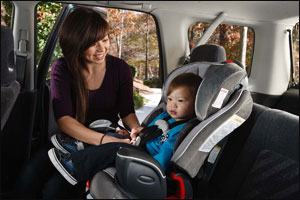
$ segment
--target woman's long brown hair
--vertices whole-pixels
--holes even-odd
[[[85,81],[82,74],[82,69],[87,69],[85,64],[85,60],[83,56],[84,51],[90,47],[96,42],[102,39],[107,35],[109,30],[109,26],[106,20],[102,17],[100,13],[92,9],[88,8],[81,7],[76,9],[69,14],[64,21],[60,29],[59,34],[59,43],[62,49],[63,54],[67,64],[67,67],[73,78],[73,87],[75,95],[76,105],[76,118],[79,122],[83,124],[85,123],[86,115],[88,104],[88,92]]]

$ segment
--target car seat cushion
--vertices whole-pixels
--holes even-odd
[[[196,109],[195,109],[197,117],[201,121],[205,119],[215,113],[219,110],[225,105],[226,105],[230,97],[236,89],[240,88],[244,78],[245,79],[247,75],[245,70],[244,70],[239,66],[233,63],[227,63],[222,66],[216,65],[211,66],[207,71],[204,79],[200,85],[197,94],[202,94],[196,96],[195,105]],[[213,74],[213,76],[210,75]]]
[[[200,62],[196,62],[185,65],[180,68],[175,69],[175,71],[171,72],[163,87],[163,101],[165,105],[167,101],[167,89],[171,81],[178,75],[182,73],[189,72],[194,73],[198,75],[203,78],[203,80],[200,85],[198,89],[195,101],[195,110],[197,118],[202,121],[222,108],[228,101],[233,92],[242,87],[241,85],[245,83],[244,81],[247,77],[246,71],[235,63],[216,63]]]
[[[201,61],[212,62],[222,62],[226,61],[226,52],[224,48],[224,47],[218,45],[212,44],[204,44],[206,45],[201,45],[195,48],[192,52],[190,56],[190,62],[197,62]]]
[[[115,187],[115,182],[116,182],[114,178],[116,173],[116,171],[114,167],[110,167],[98,173],[94,176],[90,185],[90,195],[93,197],[97,197],[103,199],[125,199],[126,197],[121,191],[118,187]]]
[[[235,140],[235,142],[241,142],[243,147],[234,148],[231,153],[226,155],[221,166],[227,170],[222,169],[221,173],[227,171],[227,174],[222,176],[223,177],[214,181],[222,191],[219,195],[231,197],[237,195],[242,185],[245,181],[247,176],[252,169],[255,162],[258,157],[258,154],[263,150],[267,149],[275,152],[283,156],[287,157],[299,163],[299,117],[286,112],[265,107],[253,122],[253,117],[249,123],[253,123],[253,127],[250,127],[250,133],[247,133],[248,137],[246,138],[246,142],[239,140]],[[224,164],[231,161],[234,162],[229,168]],[[248,131],[244,128],[237,133],[239,134],[245,134],[241,131]],[[232,156],[237,158],[235,159],[225,159]],[[237,155],[231,154],[234,151],[239,153]],[[232,147],[233,143],[230,144]]]
[[[1,87],[1,131],[4,126],[10,115],[10,111],[11,111],[14,105],[20,90],[20,85],[17,81],[13,81],[8,87]]]
[[[12,30],[8,27],[4,26],[1,25],[1,86],[6,86],[16,80],[15,60],[14,45]]]
[[[12,31],[9,27],[3,26],[1,24],[1,132],[9,117],[11,112],[19,93],[20,89],[20,85],[16,80],[15,56],[14,47],[14,43]]]
[[[251,112],[253,102],[249,91],[243,91],[241,94],[237,93],[233,96],[230,102],[222,109],[204,121],[195,126],[183,140],[175,150],[171,160],[171,162],[189,174],[192,178],[196,176],[202,165],[204,164],[206,157],[216,144],[222,139],[232,132],[236,128],[242,124],[249,116]]]
[[[287,157],[275,152],[271,150],[266,150],[261,151],[258,156],[240,191],[238,195],[238,199],[295,199],[299,199],[299,163]]]

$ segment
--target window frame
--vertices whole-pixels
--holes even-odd
[[[252,51],[250,60],[248,60],[250,64],[245,66],[247,72],[248,78],[251,74],[251,72],[253,61],[253,60],[255,49],[254,50],[255,44],[255,33],[254,28],[247,26],[236,25],[236,24],[221,23],[214,31],[207,41],[207,44],[215,44],[220,45],[219,43],[211,42],[210,41],[213,35],[214,36],[215,34],[219,34],[219,31],[216,29],[220,27],[220,25],[231,26],[238,26],[239,28],[244,27],[248,27],[248,33],[250,29],[253,35],[252,42]],[[193,42],[191,41],[190,36],[190,28],[194,25],[198,23],[207,24],[208,26],[207,28],[203,29],[202,34],[204,34],[207,29],[211,24],[211,22],[203,21],[197,21],[190,24],[190,26],[188,28],[188,40],[189,44]],[[228,52],[226,48],[224,46],[226,53],[227,59],[233,59],[228,57]],[[249,33],[248,35],[247,33],[247,43],[246,45],[248,46]],[[191,51],[193,47],[190,44],[189,47],[190,51]],[[247,59],[247,50],[250,48],[246,48],[246,61]],[[239,44],[240,42],[241,38],[240,40],[239,38]],[[241,60],[235,59],[239,61]],[[201,38],[200,36],[199,39]],[[197,43],[196,41],[196,43],[195,46]]]

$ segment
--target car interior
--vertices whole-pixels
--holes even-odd
[[[196,118],[192,120],[182,129],[176,141],[170,166],[166,173],[153,158],[146,154],[123,148],[119,150],[115,167],[106,169],[96,174],[91,180],[87,180],[86,197],[94,199],[130,198],[223,199],[299,199],[299,55],[297,61],[293,56],[292,29],[298,22],[298,46],[297,55],[299,52],[299,1],[131,1],[58,1],[62,6],[45,44],[39,61],[37,61],[37,39],[36,11],[39,1],[12,1],[13,9],[12,27],[1,25],[1,182],[1,199],[21,197],[13,189],[21,172],[21,166],[26,165],[39,148],[49,143],[49,138],[59,129],[54,118],[50,94],[50,81],[47,76],[58,39],[58,31],[64,19],[73,9],[82,6],[122,9],[150,14],[155,22],[159,53],[159,77],[162,82],[160,103],[140,122],[144,127],[166,108],[166,91],[170,82],[176,75],[186,72],[193,72],[204,79],[198,90],[195,106]],[[250,64],[234,59],[226,52],[225,45],[218,45],[208,42],[215,30],[222,24],[238,25],[253,28],[254,34],[253,51]],[[199,21],[211,23],[193,47],[189,49],[188,30],[190,25]],[[221,92],[225,87],[227,96],[221,98]]]

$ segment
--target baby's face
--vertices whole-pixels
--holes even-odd
[[[171,117],[175,119],[177,121],[183,120],[190,119],[194,116],[194,105],[195,97],[191,94],[189,88],[183,86],[181,87],[174,88],[172,92],[168,95],[167,102],[167,111]]]

